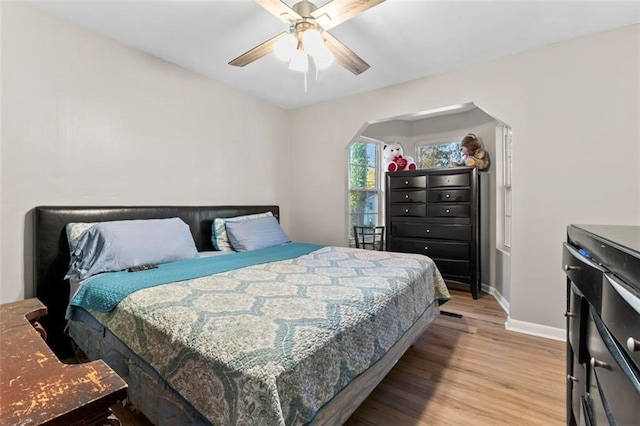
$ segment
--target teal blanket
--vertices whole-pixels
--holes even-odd
[[[226,255],[191,259],[162,264],[155,269],[134,272],[122,271],[97,275],[87,280],[73,298],[70,304],[72,306],[92,309],[101,312],[108,312],[112,310],[128,295],[139,290],[164,284],[198,278],[245,267],[295,258],[312,252],[323,247],[315,244],[291,243],[280,246]]]

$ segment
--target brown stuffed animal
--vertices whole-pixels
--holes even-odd
[[[467,166],[475,166],[480,170],[485,169],[489,166],[490,160],[487,152],[483,150],[480,142],[474,134],[468,133],[462,140],[460,144],[462,152],[462,156],[463,164]]]

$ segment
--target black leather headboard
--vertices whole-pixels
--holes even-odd
[[[279,220],[279,206],[155,206],[123,207],[111,206],[105,207],[41,206],[35,208],[33,213],[34,257],[34,280],[35,296],[48,307],[48,314],[40,320],[48,335],[47,343],[62,360],[71,355],[71,348],[64,334],[66,308],[69,301],[69,282],[63,279],[68,269],[70,255],[65,230],[66,224],[72,222],[94,222],[137,219],[153,219],[179,217],[189,225],[197,247],[199,251],[214,250],[211,240],[212,221],[216,218],[222,218],[271,211]]]

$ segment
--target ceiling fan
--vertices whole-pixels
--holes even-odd
[[[371,67],[356,54],[328,32],[328,30],[352,18],[383,2],[385,0],[334,0],[319,7],[307,0],[303,0],[290,7],[279,0],[254,0],[261,6],[269,12],[289,25],[289,30],[279,34],[248,51],[228,63],[232,65],[242,67],[274,51],[279,58],[286,61],[290,61],[288,68],[304,72],[308,71],[308,56],[313,57],[316,68],[320,69],[329,65],[333,60],[357,76]]]

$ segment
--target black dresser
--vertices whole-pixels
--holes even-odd
[[[392,251],[424,254],[432,258],[445,279],[469,284],[473,298],[477,299],[480,278],[479,245],[479,215],[478,210],[479,190],[477,169],[473,167],[454,167],[456,168],[430,169],[386,173],[386,228],[387,250]]]
[[[640,227],[619,226],[572,225],[567,228],[567,241],[563,246],[563,263],[567,278],[567,302],[565,315],[567,319],[567,425],[616,425],[625,426],[640,425]]]

